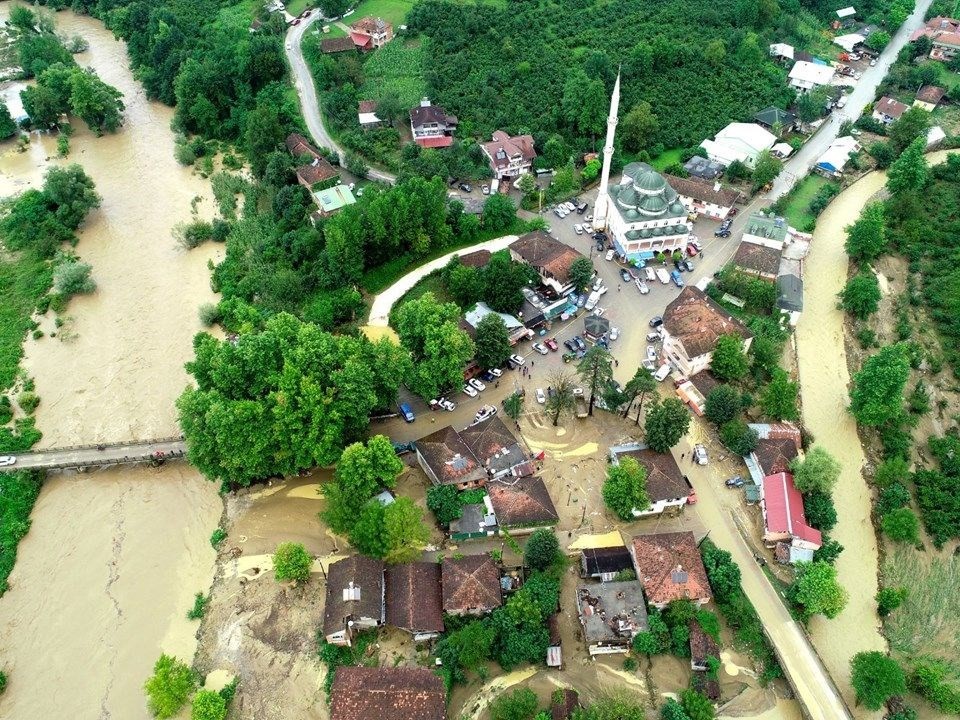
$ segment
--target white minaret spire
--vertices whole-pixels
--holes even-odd
[[[620,96],[620,68],[618,72],[611,99],[610,110],[607,121],[606,141],[603,150],[603,161],[600,187],[595,205],[593,226],[596,231],[606,229],[610,200],[608,192],[609,177],[612,157],[614,150],[614,142]]]

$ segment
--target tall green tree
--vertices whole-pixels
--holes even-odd
[[[926,185],[929,178],[929,172],[925,156],[926,144],[926,137],[922,135],[912,141],[889,167],[887,187],[894,194],[905,192],[920,192]]]
[[[544,407],[546,413],[551,419],[553,426],[557,426],[561,416],[572,411],[575,407],[576,402],[573,378],[567,373],[559,371],[550,375],[549,382],[553,392],[548,397]]]
[[[608,107],[608,95],[601,80],[588,78],[582,69],[571,73],[563,87],[563,94],[560,105],[568,123],[585,136],[597,136],[603,133]]]
[[[647,412],[645,426],[646,443],[652,450],[662,453],[668,452],[686,434],[690,424],[690,414],[685,404],[676,398],[668,398],[655,403]]]
[[[903,414],[903,391],[910,374],[909,356],[906,345],[899,343],[883,347],[865,361],[861,370],[854,375],[852,388],[850,409],[859,424],[867,426],[881,426],[901,418]]]
[[[524,550],[524,556],[526,564],[533,569],[539,571],[548,570],[558,561],[562,554],[556,534],[550,529],[540,528],[532,533],[526,543]]]
[[[479,275],[482,285],[482,298],[490,307],[498,312],[515,313],[522,307],[524,299],[522,288],[537,280],[536,271],[526,264],[512,260],[507,249],[494,253]]]
[[[742,408],[742,397],[739,391],[730,385],[722,384],[711,390],[706,399],[704,414],[706,418],[716,425],[720,426],[734,419],[740,412]]]
[[[594,274],[594,268],[590,260],[584,257],[579,257],[572,262],[569,273],[570,280],[575,290],[579,291],[584,289],[589,286]]]
[[[725,381],[739,380],[745,376],[749,370],[750,363],[743,348],[743,339],[736,333],[721,336],[717,341],[716,346],[713,352],[710,367],[713,374],[719,379]]]
[[[628,400],[625,405],[622,417],[626,418],[633,403],[639,398],[636,423],[638,426],[644,400],[647,393],[654,392],[657,386],[657,382],[652,373],[646,368],[641,366],[637,370],[634,375],[623,388]]]
[[[190,694],[196,686],[196,679],[192,670],[185,664],[175,657],[162,654],[154,666],[153,673],[143,686],[147,696],[149,710],[154,717],[163,719],[173,717],[187,701]]]
[[[475,361],[482,368],[492,368],[502,366],[510,356],[511,350],[507,329],[503,320],[498,314],[490,313],[478,323],[474,340],[476,349]]]
[[[273,557],[273,562],[275,577],[278,581],[287,581],[292,580],[296,582],[308,580],[313,559],[301,543],[286,542],[278,545]]]
[[[602,493],[605,503],[616,515],[620,519],[626,521],[633,519],[633,510],[643,511],[649,507],[650,501],[646,489],[646,483],[647,475],[646,468],[632,457],[622,457],[617,465],[609,465],[607,472],[607,476],[603,486]]]
[[[797,405],[797,401],[799,390],[798,384],[790,380],[786,372],[780,368],[776,368],[773,372],[771,381],[764,389],[761,395],[760,404],[765,415],[776,420],[797,420],[799,416]]]
[[[816,614],[821,614],[830,619],[834,618],[843,610],[848,600],[848,594],[837,580],[836,568],[825,562],[819,561],[811,563],[797,563],[796,568],[796,577],[792,590],[795,601],[801,606],[803,614],[808,618]]]
[[[839,294],[840,301],[839,305],[841,309],[845,310],[858,319],[864,320],[877,311],[882,296],[877,278],[870,270],[863,270],[850,278],[843,289]]]
[[[486,229],[494,231],[504,230],[510,227],[516,216],[516,208],[509,196],[497,192],[488,197],[484,203],[482,218],[483,225]]]
[[[821,447],[817,446],[808,451],[803,459],[797,458],[791,462],[790,468],[794,475],[795,486],[803,493],[818,492],[829,495],[838,481],[841,470],[841,465],[830,453]]]
[[[851,258],[861,261],[870,261],[880,256],[886,249],[887,243],[884,204],[879,202],[874,202],[865,207],[859,219],[851,226],[847,228],[846,252]]]
[[[783,167],[782,161],[767,150],[765,150],[760,153],[753,170],[752,177],[752,190],[756,192],[770,183],[779,175]]]
[[[0,140],[11,137],[17,132],[17,126],[10,113],[6,103],[0,101]]]
[[[930,113],[920,107],[911,107],[895,122],[889,127],[888,134],[895,151],[898,155],[919,137],[924,137],[930,125]]]
[[[741,419],[734,419],[721,426],[719,434],[722,442],[730,451],[742,456],[746,456],[755,449],[759,440],[757,432]]]
[[[587,351],[578,364],[577,371],[590,393],[588,414],[592,417],[596,396],[602,392],[612,380],[613,359],[609,352],[599,345],[595,345]]]
[[[906,694],[906,679],[903,671],[897,662],[883,653],[876,651],[858,652],[851,660],[851,683],[856,691],[857,705],[861,704],[869,710],[880,710],[886,701],[892,697]]]
[[[648,147],[658,130],[658,122],[649,102],[643,101],[633,107],[624,117],[620,124],[620,129],[619,133],[626,149],[635,153]]]

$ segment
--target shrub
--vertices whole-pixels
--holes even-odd
[[[7,684],[7,677],[5,672],[0,671],[0,695],[4,694]]]
[[[807,519],[811,526],[825,532],[829,532],[837,524],[837,513],[831,495],[820,491],[813,491],[803,495],[804,511]]]
[[[904,587],[896,588],[884,588],[880,589],[875,597],[878,607],[878,613],[881,617],[885,617],[895,610],[900,607],[908,595],[908,589]]]
[[[879,651],[859,652],[851,659],[851,682],[856,692],[857,703],[871,710],[879,710],[889,698],[901,695],[906,692],[906,680],[902,669],[896,661]]]
[[[18,395],[17,402],[23,411],[28,414],[33,414],[40,402],[40,398],[36,393],[26,391],[21,393]]]
[[[198,592],[195,596],[193,607],[188,611],[187,616],[189,620],[197,620],[202,618],[204,614],[206,606],[209,600],[202,592]]]
[[[623,669],[628,672],[633,672],[637,670],[638,664],[636,659],[628,656],[623,661]]]
[[[91,265],[73,258],[63,257],[56,265],[53,272],[53,287],[56,293],[67,298],[75,294],[81,294],[92,293],[96,288],[96,284],[90,276],[92,269]]]
[[[217,527],[212,533],[210,539],[210,543],[214,549],[218,549],[221,543],[225,540],[227,536],[227,532],[221,527]]]
[[[915,545],[919,543],[919,522],[914,512],[905,506],[888,512],[882,519],[882,528],[884,532],[891,540]]]
[[[212,303],[205,303],[199,307],[199,317],[201,324],[205,327],[209,327],[218,322],[220,318],[220,312],[218,306]]]
[[[174,231],[174,236],[179,244],[185,249],[192,249],[213,238],[213,227],[211,223],[200,220],[196,220],[190,223],[180,223],[175,226]]]
[[[490,714],[491,720],[530,720],[536,714],[538,705],[537,697],[533,690],[525,687],[521,687],[509,693],[502,695],[493,702],[490,707]]]
[[[881,518],[894,510],[904,507],[910,503],[910,493],[902,483],[894,481],[880,492],[876,505],[876,509],[877,513]]]
[[[901,483],[905,483],[909,475],[909,466],[906,460],[900,457],[895,457],[881,463],[877,468],[874,475],[874,484],[881,489],[888,487],[894,482]]]
[[[174,716],[187,701],[196,684],[196,679],[191,669],[177,658],[162,654],[154,666],[154,674],[146,681],[144,688],[148,698],[148,707],[155,718],[168,718]]]
[[[732,385],[719,385],[710,392],[706,399],[705,410],[705,416],[716,425],[720,426],[734,419],[741,410],[741,395]]]
[[[528,566],[535,570],[546,570],[555,564],[561,555],[559,543],[555,534],[552,530],[542,528],[533,532],[526,543],[525,552],[525,560]]]
[[[287,542],[278,546],[273,558],[275,578],[279,581],[293,580],[297,582],[308,579],[313,560],[302,544]]]
[[[192,703],[191,716],[191,720],[224,720],[227,713],[227,702],[219,693],[210,690],[202,689],[195,694]]]
[[[740,455],[748,455],[756,446],[759,440],[757,433],[742,420],[733,420],[721,426],[720,433],[720,438],[723,443],[730,451]]]

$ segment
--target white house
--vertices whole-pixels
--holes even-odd
[[[836,139],[820,157],[815,166],[816,171],[828,177],[840,177],[851,155],[862,148],[852,136],[845,136]]]
[[[743,323],[736,319],[698,288],[689,285],[684,287],[679,296],[668,304],[663,314],[663,324],[661,328],[663,335],[663,359],[675,366],[681,373],[688,378],[710,367],[713,352],[721,336],[735,334],[742,338],[744,350],[748,350],[754,336]]]
[[[855,33],[840,35],[834,38],[833,42],[844,49],[848,53],[853,52],[857,46],[865,42],[866,39],[863,35]]]
[[[830,65],[798,60],[794,65],[789,75],[789,84],[801,92],[807,92],[817,86],[830,84],[834,76],[834,68]]]
[[[788,44],[782,43],[774,43],[769,46],[769,54],[773,57],[781,59],[788,59],[790,60],[794,59],[794,47]]]
[[[739,191],[732,189],[723,189],[719,182],[712,182],[693,177],[687,178],[681,178],[667,174],[665,177],[669,185],[676,190],[682,203],[688,212],[702,214],[715,219],[725,219],[731,211],[740,195]]]
[[[771,148],[777,141],[775,136],[757,123],[731,123],[717,134],[713,140],[708,139],[702,142],[701,146],[706,150],[710,159],[728,166],[737,159],[751,168],[755,166],[757,159],[762,152]]]
[[[359,101],[358,110],[358,121],[361,127],[365,129],[380,127],[384,124],[383,120],[376,115],[377,102],[372,100]]]
[[[492,136],[492,141],[481,144],[481,148],[487,157],[491,169],[498,180],[517,177],[530,171],[536,156],[533,137],[529,135],[511,136],[500,130],[496,130]]]

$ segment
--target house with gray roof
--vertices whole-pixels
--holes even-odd
[[[641,582],[634,580],[622,582],[609,582],[577,586],[576,594],[577,609],[585,641],[591,656],[629,652],[633,638],[639,633],[648,630],[648,616]]]
[[[646,487],[651,506],[644,508],[633,508],[634,517],[643,517],[660,514],[669,508],[681,508],[697,496],[691,484],[682,471],[671,453],[657,453],[639,442],[610,447],[609,454],[611,465],[618,466],[623,458],[630,457],[639,463],[646,470]]]
[[[362,630],[378,627],[384,623],[385,613],[384,584],[384,562],[361,555],[354,555],[330,564],[327,575],[323,625],[323,633],[327,642],[335,645],[350,646],[355,635]]]

